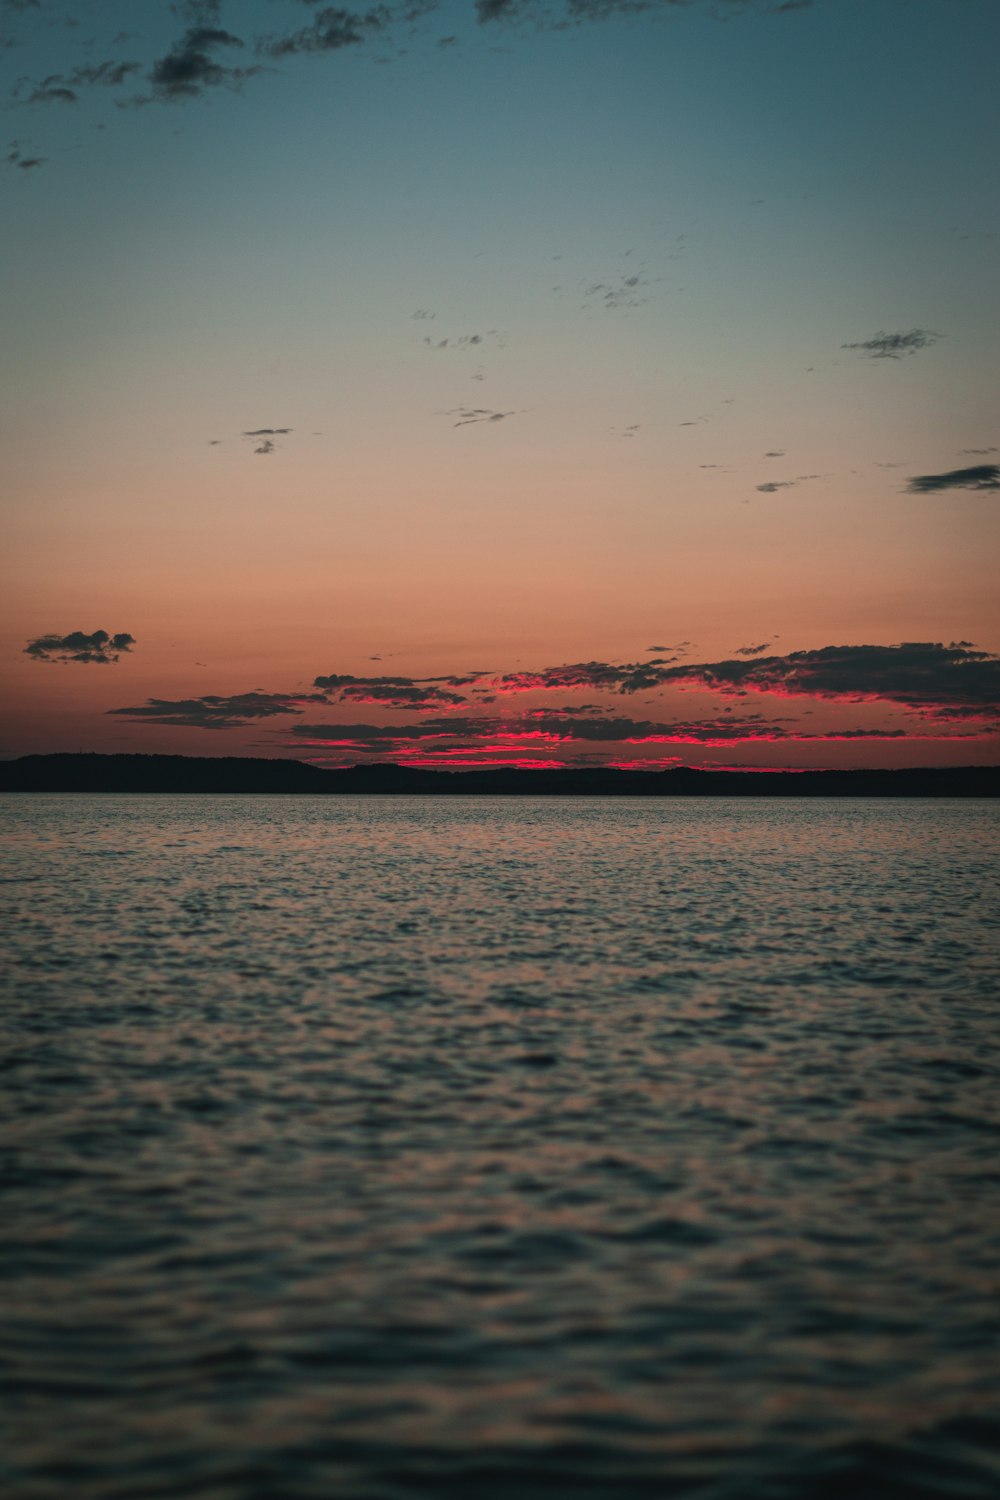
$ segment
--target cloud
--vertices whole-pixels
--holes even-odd
[[[814,697],[857,702],[875,700],[903,706],[940,719],[1000,717],[1000,657],[964,642],[837,646],[766,656],[767,643],[752,643],[737,650],[731,659],[712,662],[683,662],[678,655],[652,657],[645,661],[617,663],[593,661],[493,674],[480,671],[425,679],[334,674],[316,677],[313,686],[334,701],[376,702],[397,707],[435,707],[435,690],[472,687],[477,698],[486,693],[501,698],[533,692],[591,690],[626,696],[670,686],[697,686],[729,696],[769,693],[784,697]],[[585,711],[578,708],[533,710],[534,717],[578,715]],[[451,717],[446,721],[453,729],[464,721]],[[457,705],[462,700],[456,692],[446,700]]]
[[[432,686],[423,687],[418,685],[411,686],[367,685],[358,684],[346,687],[339,693],[339,701],[358,703],[379,703],[389,706],[406,709],[418,709],[464,704],[469,700],[463,695]]]
[[[78,102],[78,94],[73,90],[59,83],[46,81],[36,86],[27,101],[29,104],[49,102],[74,103]]]
[[[4,158],[5,163],[25,171],[31,170],[41,166],[46,162],[47,158],[24,155],[19,141],[15,140],[10,143],[10,148]]]
[[[256,440],[253,453],[259,456],[264,456],[272,454],[276,451],[278,446],[274,440],[278,436],[290,434],[295,430],[290,427],[267,427],[258,429],[245,430],[241,436]]]
[[[382,6],[364,13],[354,12],[334,6],[327,6],[317,12],[314,23],[281,37],[263,38],[257,42],[257,54],[276,59],[303,53],[324,53],[363,43],[369,36],[382,30],[392,17],[390,11]]]
[[[525,671],[505,674],[491,680],[490,687],[501,693],[513,693],[546,689],[601,688],[625,694],[655,688],[664,681],[664,664],[657,659],[641,663],[614,664],[594,661],[550,667],[537,671]]]
[[[450,336],[439,340],[426,335],[421,342],[435,351],[447,350],[458,351],[480,347],[488,343],[501,348],[505,347],[502,335],[497,330],[493,329],[483,333],[476,332],[459,336]]]
[[[218,27],[206,25],[197,25],[189,28],[168,53],[154,63],[148,76],[155,98],[167,102],[176,102],[200,96],[205,88],[223,85],[237,86],[248,77],[259,71],[258,67],[236,68],[224,66],[216,61],[212,54],[219,48],[242,48],[244,44],[240,38]],[[135,103],[150,102],[145,99],[136,99]]]
[[[842,344],[840,348],[861,352],[873,359],[898,359],[906,355],[911,355],[938,342],[942,335],[930,331],[918,328],[905,332],[891,332],[879,331],[868,340]]]
[[[796,487],[800,483],[820,477],[814,474],[799,475],[793,479],[782,481],[767,481],[756,486],[756,490],[761,493],[775,493],[783,489]]]
[[[910,479],[906,490],[911,493],[933,493],[953,489],[964,489],[978,491],[1000,491],[1000,465],[989,463],[938,474],[916,476]]]
[[[531,19],[540,24],[562,28],[569,23],[605,20],[618,15],[634,15],[650,11],[685,8],[697,0],[565,0],[565,19],[553,20],[550,8],[537,0],[476,0],[476,16],[480,24],[525,19]],[[814,0],[723,0],[726,9],[711,8],[709,13],[724,19],[754,10],[777,15],[790,13],[808,8]]]
[[[139,70],[140,63],[132,61],[107,60],[99,64],[77,67],[68,77],[69,86],[85,86],[118,87],[122,85],[131,73]]]
[[[66,73],[54,73],[33,84],[27,79],[22,79],[12,92],[16,99],[24,87],[31,86],[31,92],[24,102],[29,104],[53,102],[78,103],[78,89],[89,87],[121,87],[131,74],[139,70],[140,63],[117,60],[108,60],[101,63],[81,65]]]
[[[649,299],[642,293],[661,277],[650,280],[638,272],[626,276],[620,276],[609,282],[594,282],[585,287],[584,296],[600,302],[608,310],[626,307],[637,307],[643,304]]]
[[[504,412],[487,409],[472,409],[463,407],[447,411],[445,415],[458,416],[459,420],[452,424],[456,427],[482,422],[497,423],[517,413],[513,411]]]
[[[136,640],[131,634],[124,632],[112,635],[102,630],[98,630],[89,635],[81,631],[74,631],[64,636],[52,633],[29,641],[24,649],[24,653],[37,660],[55,662],[89,664],[115,664],[122,653],[130,652]]]
[[[432,679],[414,679],[407,677],[359,677],[349,674],[331,674],[315,677],[313,686],[321,689],[330,696],[331,701],[358,703],[378,703],[386,706],[418,711],[468,703],[467,696],[447,689],[477,681],[482,674]],[[442,681],[447,687],[438,686]]]
[[[690,682],[725,693],[769,692],[786,697],[806,696],[853,701],[877,700],[899,704],[942,720],[965,717],[1000,718],[1000,656],[973,648],[968,642],[936,643],[908,643],[889,645],[832,646],[774,656],[686,665],[663,669],[660,682]]]
[[[216,729],[239,728],[259,719],[302,712],[301,705],[326,702],[323,694],[275,694],[254,691],[230,696],[210,695],[181,700],[148,699],[145,704],[108,710],[110,714],[164,726]]]
[[[357,751],[379,751],[396,754],[412,745],[435,741],[440,748],[457,745],[466,749],[483,741],[492,749],[530,746],[532,742],[563,746],[575,743],[648,745],[653,744],[693,744],[712,745],[753,741],[824,741],[844,739],[897,739],[908,737],[907,729],[858,728],[810,733],[759,714],[661,722],[566,711],[537,711],[502,718],[494,716],[433,718],[402,725],[342,724],[295,724],[289,732],[296,738]]]

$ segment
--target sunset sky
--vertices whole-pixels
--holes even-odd
[[[385,759],[421,765],[556,764],[799,766],[971,764],[1000,761],[1000,327],[998,0],[428,0],[353,11],[302,0],[1,0],[4,567],[0,755],[83,749],[293,757],[331,766]]]

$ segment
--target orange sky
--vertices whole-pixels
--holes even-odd
[[[168,6],[126,45],[116,4],[83,37],[23,11],[4,65],[18,132],[0,181],[8,205],[3,604],[0,613],[1,754],[78,748],[478,763],[479,759],[769,765],[955,764],[997,760],[998,555],[996,205],[983,191],[997,106],[987,45],[998,28],[995,8],[970,0],[961,29],[939,0],[909,6],[903,32],[890,0],[849,7],[822,0],[791,13],[752,0],[724,25],[707,3],[550,30],[531,21],[499,31],[446,4],[408,31],[406,47],[291,53],[237,87],[190,51]],[[448,704],[342,698],[296,704],[320,676],[423,678],[484,673]],[[512,695],[490,682],[576,663],[632,664],[663,656],[672,674],[639,691],[592,681]],[[849,658],[831,692],[789,660],[835,647],[880,648],[887,656]],[[79,83],[86,57],[136,52],[121,95]],[[749,646],[775,665],[739,697],[716,667]],[[252,53],[254,27],[275,27],[291,0],[254,0],[228,18]],[[51,643],[100,630],[136,638],[112,663]],[[195,82],[173,95],[157,81],[162,57],[181,58]],[[48,103],[31,78],[74,81],[75,102]],[[613,742],[596,724],[611,717],[659,728]],[[458,727],[452,736],[409,730],[441,713]],[[904,642],[941,644],[917,667]],[[553,709],[584,730],[578,739],[555,731]],[[743,739],[726,723],[751,713]],[[359,731],[332,749],[339,724]]]

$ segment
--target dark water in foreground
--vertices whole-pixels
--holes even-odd
[[[0,1397],[6,1498],[199,1496],[199,1500],[511,1500],[691,1496],[703,1500],[932,1496],[993,1500],[1000,1491],[1000,967],[996,905],[1000,804],[979,802],[550,801],[4,797],[6,906],[13,909],[3,1014]]]

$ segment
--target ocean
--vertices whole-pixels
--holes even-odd
[[[0,1090],[0,1419],[5,1500],[628,1500],[834,1500],[912,1496],[993,1500],[1000,1491],[1000,802],[932,800],[557,799],[9,795],[1,798],[5,932]]]

